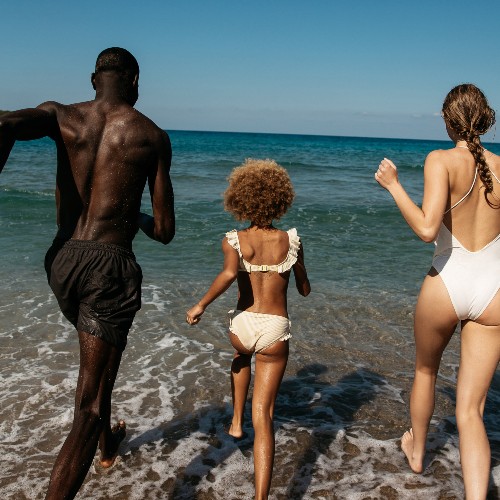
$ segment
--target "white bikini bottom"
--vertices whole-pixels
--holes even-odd
[[[235,310],[228,311],[229,317],[229,329],[233,334],[237,335],[244,347],[250,351],[259,352],[278,341],[284,341],[291,338],[290,329],[291,321],[283,316]]]

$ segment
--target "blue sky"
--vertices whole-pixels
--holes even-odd
[[[2,2],[0,110],[35,106],[46,99],[67,103],[93,99],[93,92],[89,80],[98,52],[109,46],[124,46],[136,56],[141,67],[139,109],[165,129],[295,133],[333,135],[444,139],[446,135],[439,113],[444,96],[456,83],[475,82],[485,93],[494,109],[500,110],[500,35],[497,25],[500,18],[500,2],[496,0],[455,1],[331,0],[258,0],[94,1],[39,1],[18,0]],[[493,140],[493,132],[485,138]]]

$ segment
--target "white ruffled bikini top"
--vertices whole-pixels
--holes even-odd
[[[226,233],[227,240],[231,247],[237,251],[240,257],[239,271],[251,273],[254,272],[267,272],[271,271],[279,273],[288,272],[297,261],[298,252],[300,247],[300,239],[295,228],[291,228],[287,232],[289,239],[289,249],[286,257],[280,264],[266,265],[258,265],[252,264],[244,259],[241,252],[237,230],[235,229]]]

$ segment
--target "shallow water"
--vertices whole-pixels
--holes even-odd
[[[92,467],[77,498],[94,499],[237,499],[253,497],[252,433],[249,402],[246,410],[248,439],[236,443],[223,432],[223,425],[231,418],[229,371],[232,354],[226,335],[226,312],[235,306],[235,286],[209,308],[196,328],[184,323],[185,311],[202,295],[221,265],[220,241],[225,231],[238,226],[223,212],[220,198],[229,171],[246,157],[272,157],[288,168],[298,194],[294,206],[280,226],[296,226],[303,239],[313,291],[305,300],[292,288],[289,294],[292,334],[290,359],[275,408],[276,454],[271,499],[463,498],[454,410],[455,387],[459,358],[459,334],[453,338],[443,359],[424,475],[411,474],[399,449],[399,438],[409,425],[408,401],[413,369],[412,313],[420,284],[430,264],[433,246],[420,243],[408,229],[386,193],[375,185],[372,177],[381,156],[391,157],[398,164],[402,181],[416,200],[421,198],[422,166],[426,153],[447,143],[323,137],[171,132],[174,155],[172,177],[176,194],[178,233],[167,248],[138,235],[134,250],[145,274],[143,304],[130,333],[113,397],[113,416],[127,420],[127,434],[117,464],[106,473]],[[0,315],[0,454],[0,488],[5,498],[43,499],[54,459],[71,425],[74,391],[78,369],[78,341],[74,331],[61,315],[45,281],[42,260],[54,234],[53,177],[54,150],[49,140],[18,145],[0,178],[0,241],[2,252]],[[492,499],[500,493],[500,376],[497,370],[484,414],[492,448]]]

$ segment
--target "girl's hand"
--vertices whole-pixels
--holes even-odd
[[[392,185],[399,183],[398,179],[397,168],[391,160],[384,158],[381,162],[377,171],[375,174],[375,180],[384,188],[389,190]]]
[[[187,311],[186,316],[186,322],[191,325],[194,325],[198,323],[201,319],[201,317],[205,310],[203,307],[198,304],[194,305],[191,309]]]

